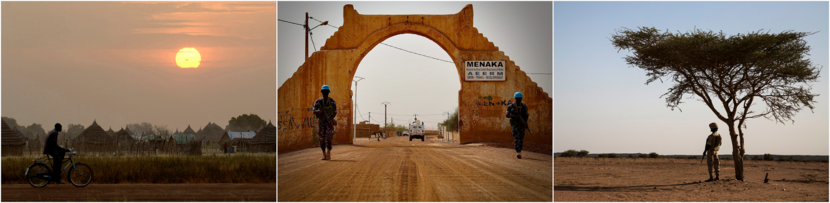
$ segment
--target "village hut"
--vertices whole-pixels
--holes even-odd
[[[190,155],[201,155],[201,145],[199,141],[197,141],[195,135],[191,134],[173,134],[170,138],[176,146],[175,151],[180,151],[186,153]]]
[[[252,149],[251,140],[254,138],[237,138],[230,141],[229,147],[235,148],[236,150],[234,151],[239,152],[244,152],[251,151]]]
[[[276,127],[269,121],[268,125],[267,125],[256,134],[251,140],[250,144],[252,148],[252,152],[276,152]]]
[[[77,137],[73,139],[73,146],[80,151],[97,152],[110,152],[114,150],[116,145],[116,141],[113,136],[111,136],[98,125],[96,120],[91,125],[82,132]]]
[[[128,130],[129,129],[123,129],[122,127],[122,129],[117,132],[116,132],[114,137],[117,142],[118,148],[118,149],[123,150],[132,150],[134,145],[136,142],[136,140]]]
[[[201,140],[205,142],[205,144],[209,146],[210,144],[214,143],[218,143],[221,138],[225,132],[225,130],[217,124],[209,122],[200,132],[197,132],[196,136],[198,140]]]
[[[192,129],[190,125],[188,125],[188,127],[180,134],[190,134],[195,136],[196,134],[197,133],[193,130]]]
[[[10,128],[6,123],[4,119],[2,122],[2,139],[0,139],[0,144],[2,145],[0,153],[4,156],[8,156],[12,155],[17,156],[23,155],[25,145],[27,140],[20,131]]]
[[[233,145],[230,143],[235,139],[249,139],[253,138],[256,134],[257,133],[253,131],[243,132],[233,132],[229,131],[224,133],[217,143],[221,148],[221,146],[225,146],[229,147]],[[227,150],[227,148],[223,148],[223,152]]]
[[[115,130],[114,132],[110,126],[109,130],[106,131],[108,135],[109,134],[111,136],[115,136]]]

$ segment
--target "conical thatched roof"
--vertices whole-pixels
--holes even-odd
[[[115,130],[114,132],[110,126],[109,130],[105,131],[111,136],[115,136]]]
[[[122,129],[117,132],[116,132],[114,137],[116,140],[117,141],[135,141],[135,139],[130,133],[130,132],[122,128]]]
[[[268,125],[267,125],[256,134],[251,140],[252,144],[276,144],[276,127],[269,121]]]
[[[94,144],[111,144],[115,143],[115,141],[112,136],[111,136],[98,125],[96,120],[87,128],[79,135],[72,142],[82,142]]]
[[[190,126],[189,124],[188,127],[181,133],[184,134],[190,134],[195,135],[196,133]]]
[[[176,131],[172,134],[182,134],[177,128]]]
[[[26,138],[19,136],[20,132],[15,129],[10,128],[6,123],[4,119],[2,122],[2,140],[0,140],[0,143],[5,146],[8,145],[24,145],[26,141]]]
[[[134,135],[134,132],[133,132],[127,127],[126,126],[124,130],[131,136]]]
[[[197,139],[202,140],[208,140],[214,143],[218,143],[222,136],[225,132],[223,128],[218,125],[214,123],[209,122],[201,131],[197,133]]]

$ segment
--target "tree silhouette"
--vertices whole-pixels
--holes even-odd
[[[727,37],[722,33],[706,32],[698,29],[685,33],[659,32],[656,28],[640,27],[638,31],[625,28],[616,31],[611,40],[613,46],[619,50],[631,50],[633,55],[625,56],[626,63],[646,71],[648,77],[646,85],[657,80],[669,80],[675,83],[662,97],[666,97],[667,106],[673,110],[678,107],[685,95],[689,98],[699,97],[719,119],[727,124],[733,148],[733,159],[735,163],[736,179],[743,180],[744,133],[741,127],[746,128],[745,119],[763,117],[784,124],[785,121],[793,121],[792,117],[804,106],[814,110],[814,98],[819,94],[811,94],[809,83],[816,82],[820,71],[807,57],[810,48],[803,38],[815,33],[786,31],[776,34],[765,33],[761,30]],[[750,108],[756,101],[765,103],[766,108],[760,111]]]

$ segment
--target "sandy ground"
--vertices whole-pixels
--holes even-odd
[[[27,184],[2,184],[2,201],[95,201],[99,202],[128,201],[147,201],[151,202],[168,201],[276,201],[276,184],[270,184],[97,184],[93,183],[85,187],[75,187],[68,183],[64,185],[48,185],[42,188],[35,188]]]
[[[554,201],[704,201],[823,201],[828,202],[828,163],[817,163],[762,161],[744,161],[745,182],[734,180],[734,163],[730,160],[720,160],[721,181],[699,182],[708,179],[708,171],[706,162],[700,163],[700,159],[662,159],[600,158],[566,158],[556,157],[554,163]],[[769,173],[769,183],[763,183],[765,173]]]
[[[426,142],[410,141],[405,137],[393,137],[379,141],[361,138],[353,145],[334,145],[331,161],[318,160],[323,156],[320,148],[305,149],[278,155],[278,201],[548,201],[552,201],[552,157],[549,155],[527,152],[521,160],[515,158],[515,152],[511,149],[489,147],[478,145],[463,145],[437,142],[434,138],[428,136]]]

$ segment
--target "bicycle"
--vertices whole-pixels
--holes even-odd
[[[73,161],[72,156],[77,154],[78,152],[72,151],[67,159],[69,161],[63,161],[67,164],[61,169],[61,173],[67,171],[66,177],[73,186],[80,187],[85,187],[91,182],[93,175],[91,168],[88,165]],[[52,169],[50,167],[52,162],[48,153],[46,158],[33,160],[33,164],[26,169],[25,176],[30,185],[36,188],[41,188],[48,184],[51,180]]]

